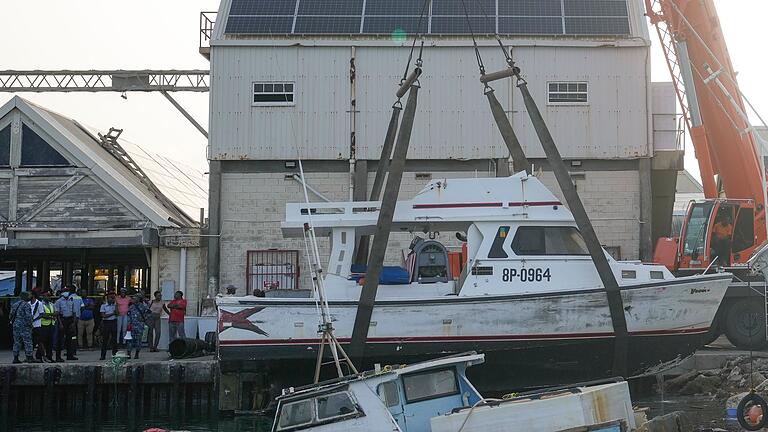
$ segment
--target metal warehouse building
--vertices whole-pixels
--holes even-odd
[[[492,34],[498,32],[524,76],[563,154],[602,243],[620,259],[650,259],[655,237],[668,233],[677,173],[682,167],[673,90],[670,84],[653,84],[650,77],[650,41],[641,0],[468,0],[469,20],[465,18],[461,0],[432,0],[424,18],[424,76],[400,198],[409,199],[430,179],[509,175],[509,155],[491,115],[479,77],[468,21],[475,33],[488,72],[507,66]],[[362,0],[222,0],[208,47],[202,51],[211,61],[210,138],[210,235],[208,255],[208,286],[210,293],[233,284],[241,295],[259,285],[264,262],[298,262],[292,283],[308,288],[302,243],[283,239],[280,230],[286,203],[304,201],[296,160],[302,158],[313,200],[365,200],[369,195],[392,107],[422,6],[421,1]],[[537,172],[554,191],[559,192],[514,83],[507,79],[492,84]],[[397,264],[412,235],[406,233],[393,237],[389,260]]]

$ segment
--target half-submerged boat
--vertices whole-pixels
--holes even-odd
[[[382,273],[368,334],[366,356],[380,363],[405,363],[471,350],[486,353],[486,365],[472,370],[473,382],[486,392],[590,380],[611,376],[614,333],[606,292],[570,211],[535,177],[522,172],[506,178],[441,179],[432,181],[411,200],[397,202],[391,231],[412,233],[414,240],[403,266]],[[725,273],[675,278],[664,266],[607,259],[620,287],[628,333],[628,370],[630,375],[692,353],[701,346],[732,276]],[[319,342],[316,302],[306,290],[303,298],[265,297],[219,297],[219,355],[225,360],[253,360],[269,368],[273,376],[283,371],[295,382],[309,382]],[[375,231],[380,202],[288,203],[282,229],[286,237],[301,237],[309,218],[317,235],[330,237],[330,256],[325,277],[326,295],[337,337],[342,345],[350,341],[361,289],[359,269],[352,264],[356,239]],[[436,233],[455,233],[464,250],[460,264],[451,266],[451,255]],[[429,234],[425,240],[417,236],[422,233]]]
[[[406,432],[485,432],[494,431],[517,432],[529,431],[546,432],[568,431],[622,432],[635,429],[635,420],[627,382],[612,380],[595,385],[566,387],[500,399],[484,399],[465,374],[467,368],[483,362],[484,355],[471,352],[400,367],[379,369],[364,373],[340,378],[301,388],[287,388],[277,400],[277,407],[272,432],[303,430],[315,432],[334,431],[387,432],[397,431]]]

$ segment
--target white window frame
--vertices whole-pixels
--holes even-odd
[[[547,105],[562,106],[582,106],[589,105],[589,83],[586,81],[550,81],[546,83],[547,85]],[[571,102],[563,101],[552,101],[552,94],[583,94],[587,97],[585,101],[575,101]],[[559,86],[562,85],[576,85],[577,89],[574,91],[568,89],[555,91],[551,91],[550,87],[554,84]],[[584,86],[584,90],[579,90],[578,86]]]
[[[296,83],[293,81],[253,81],[251,89],[251,106],[255,107],[274,106],[296,106]],[[281,102],[279,101],[265,101],[263,102],[254,100],[257,94],[288,94],[292,95],[292,101]],[[263,86],[268,85],[274,86],[275,85],[291,85],[292,90],[289,92],[284,90],[282,91],[263,91],[257,92],[256,86],[259,85]]]

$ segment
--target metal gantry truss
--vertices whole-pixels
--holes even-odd
[[[168,92],[208,92],[210,82],[208,70],[79,70],[35,70],[25,71],[8,70],[0,72],[0,92],[153,92],[158,91],[207,138],[208,133]]]
[[[49,71],[43,70],[21,71],[0,71],[0,91],[7,92],[81,92],[114,91],[120,92],[135,91],[176,91],[205,92],[209,90],[209,70],[117,70],[111,71],[89,70],[67,70]]]

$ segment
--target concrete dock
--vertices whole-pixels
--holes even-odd
[[[106,361],[99,361],[99,350],[77,352],[79,360],[61,363],[35,363],[11,364],[12,356],[8,351],[0,353],[0,416],[5,418],[10,414],[28,416],[61,412],[86,415],[102,412],[105,407],[120,406],[122,411],[141,415],[155,413],[183,416],[188,412],[213,416],[218,414],[218,391],[219,375],[218,362],[211,356],[180,360],[170,360],[167,352],[143,353],[141,359],[112,359],[108,356]]]

